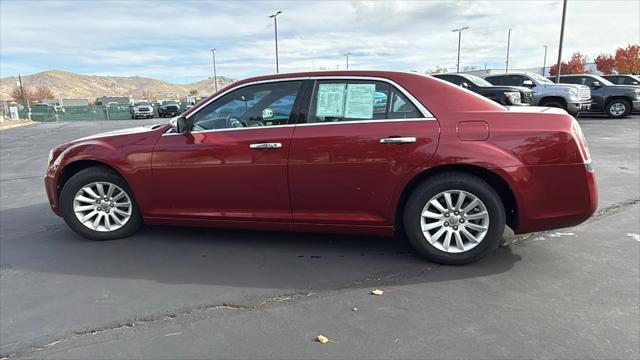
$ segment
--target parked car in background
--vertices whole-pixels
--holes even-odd
[[[640,76],[636,75],[626,74],[622,74],[620,75],[603,75],[602,77],[610,81],[614,84],[619,85],[633,85],[640,86]]]
[[[533,73],[507,73],[509,74],[492,75],[484,77],[487,81],[494,85],[522,86],[532,89],[534,97],[534,104],[538,106],[555,107],[561,108],[567,111],[570,115],[576,116],[579,112],[589,110],[591,106],[591,95],[589,87],[582,85],[556,84],[541,75]]]
[[[149,101],[145,100],[139,100],[134,102],[134,103],[130,110],[132,119],[141,118],[153,118],[154,115],[153,108]]]
[[[586,74],[574,74],[570,75],[564,75],[560,76],[560,83],[585,85],[590,87],[593,102],[590,111],[605,112],[610,118],[622,118],[627,116],[633,111],[640,111],[640,87],[629,85],[616,85],[604,78],[596,75]]]
[[[207,98],[206,96],[188,96],[187,95],[185,107],[187,111],[188,110],[193,107],[198,103],[203,100]]]
[[[158,113],[159,117],[174,116],[178,115],[180,112],[180,105],[178,101],[174,100],[163,100],[158,103]]]
[[[470,90],[506,106],[512,106],[533,105],[533,92],[529,88],[512,86],[496,86],[481,78],[474,75],[466,74],[433,74],[432,76],[441,79]]]
[[[46,191],[53,211],[62,217],[73,230],[89,239],[104,240],[130,236],[144,224],[192,225],[262,229],[388,235],[403,231],[417,251],[430,260],[445,264],[471,263],[499,247],[506,223],[516,234],[577,225],[591,216],[597,208],[597,188],[588,148],[578,122],[563,110],[534,107],[504,107],[481,96],[443,81],[415,73],[379,71],[330,71],[263,76],[239,81],[166,124],[115,131],[69,142],[51,149],[45,180]],[[374,93],[386,95],[386,111],[376,111]]]

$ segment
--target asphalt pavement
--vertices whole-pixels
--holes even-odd
[[[600,207],[596,215],[581,226],[509,238],[496,253],[469,266],[441,266],[421,260],[404,241],[390,238],[169,227],[148,227],[129,239],[94,243],[77,236],[49,209],[42,181],[49,149],[58,144],[94,133],[167,120],[45,123],[0,131],[0,357],[81,359],[88,358],[399,358],[607,358],[638,359],[640,353],[640,115],[614,121],[603,117],[583,117],[579,119],[591,150],[599,182]],[[314,340],[320,334],[333,341],[323,345]],[[379,296],[369,294],[374,288],[385,291]]]

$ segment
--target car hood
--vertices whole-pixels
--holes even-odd
[[[532,90],[526,87],[513,86],[509,86],[497,85],[495,86],[487,86],[482,88],[485,89],[489,90],[506,91],[516,91],[527,92],[531,92]]]
[[[136,127],[118,130],[101,133],[77,139],[71,142],[74,143],[94,139],[110,137],[123,136],[154,131],[158,129],[163,126],[166,126],[166,124],[157,124],[153,125],[141,126]]]

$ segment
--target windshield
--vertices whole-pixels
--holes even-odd
[[[165,100],[167,101],[163,101],[163,105],[176,105],[178,102],[174,100]]]
[[[528,73],[527,75],[537,81],[542,83],[553,84],[553,82],[546,78],[538,74],[534,73]]]
[[[150,104],[146,101],[138,101],[140,102],[135,102],[134,106],[147,106]]]
[[[494,86],[492,84],[485,80],[477,76],[469,74],[463,74],[462,76],[476,85],[481,87],[492,86]]]

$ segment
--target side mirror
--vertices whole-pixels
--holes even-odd
[[[190,132],[191,128],[191,124],[189,120],[182,116],[179,116],[172,118],[169,123],[172,129],[175,133],[180,133],[185,134]]]
[[[599,81],[595,81],[593,82],[592,82],[591,86],[595,88],[601,87],[602,85]]]
[[[535,86],[533,82],[530,80],[524,80],[522,83],[523,86],[529,87],[533,87]]]

